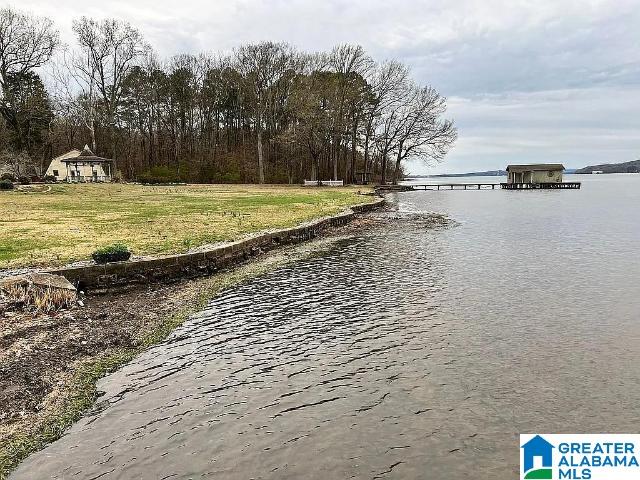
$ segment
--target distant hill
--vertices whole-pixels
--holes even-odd
[[[604,164],[589,166],[576,170],[575,174],[590,174],[594,171],[600,171],[603,173],[640,173],[640,159],[636,160],[622,163],[612,164]]]

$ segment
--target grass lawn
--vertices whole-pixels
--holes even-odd
[[[78,260],[89,259],[92,252],[99,247],[118,242],[127,244],[135,255],[185,252],[198,245],[238,239],[246,234],[262,230],[292,226],[311,219],[336,213],[353,204],[370,202],[371,198],[357,194],[362,188],[353,187],[337,188],[311,188],[283,186],[230,185],[147,186],[119,184],[52,185],[51,191],[44,193],[9,191],[0,191],[0,269],[24,266],[59,265]]]

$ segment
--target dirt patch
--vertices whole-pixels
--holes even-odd
[[[147,312],[135,314],[128,312],[124,305],[119,303],[125,299],[117,299],[113,305],[105,305],[105,298],[90,298],[90,305],[85,308],[79,306],[53,314],[32,316],[28,314],[6,315],[0,320],[0,419],[0,432],[4,433],[4,428],[39,410],[43,399],[59,385],[60,377],[73,368],[72,364],[80,359],[92,356],[114,347],[135,347],[140,341],[134,329],[150,322],[145,319]],[[132,300],[131,305],[140,305],[141,301]]]

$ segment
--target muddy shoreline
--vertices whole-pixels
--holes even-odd
[[[252,277],[325,248],[337,239],[377,227],[382,221],[371,216],[359,215],[346,225],[323,230],[313,241],[296,246],[285,246],[233,265],[218,274],[196,278],[174,280],[169,283],[152,283],[81,295],[79,304],[69,309],[50,314],[33,315],[28,313],[0,312],[0,479],[4,478],[25,457],[61,436],[66,428],[92,409],[99,408],[94,401],[100,396],[95,387],[97,380],[116,369],[150,346],[161,341],[191,314],[204,306],[208,300],[219,292]]]

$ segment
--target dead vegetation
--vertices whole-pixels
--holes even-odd
[[[0,282],[0,314],[4,311],[30,312],[35,314],[42,313],[50,313],[73,306],[78,298],[75,287],[63,277],[44,273],[31,273],[24,275],[4,278]]]
[[[16,284],[2,290],[7,299],[8,308],[22,310],[31,311],[35,313],[48,313],[70,307],[76,303],[76,292],[46,287],[43,288],[32,284],[24,285],[20,285]]]

